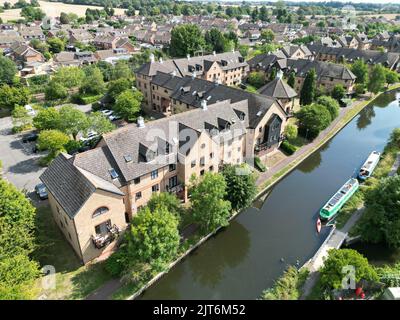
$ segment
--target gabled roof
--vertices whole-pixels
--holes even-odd
[[[265,95],[279,99],[290,99],[296,97],[297,95],[296,91],[280,78],[276,76],[276,78],[265,85],[258,90],[259,93]]]

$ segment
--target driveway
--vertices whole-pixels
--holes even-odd
[[[11,127],[12,129],[12,122],[10,117],[0,118],[0,158],[3,168],[3,172],[2,176],[16,186],[20,190],[24,189],[29,192],[33,191],[36,184],[40,183],[39,176],[46,169],[38,165],[38,161],[41,156],[40,154],[34,154],[32,150],[34,143],[22,143],[22,134],[12,134]]]

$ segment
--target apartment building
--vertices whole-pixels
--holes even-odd
[[[256,94],[249,94],[239,98],[239,92],[223,91],[225,86],[211,83],[215,90],[210,89],[200,94],[198,88],[206,85],[207,81],[189,77],[184,77],[188,83],[182,92],[179,88],[172,96],[177,105],[189,105],[188,111],[145,123],[141,117],[136,124],[131,124],[104,135],[95,149],[72,156],[60,154],[40,177],[48,190],[53,217],[82,262],[86,263],[110,250],[115,244],[115,238],[124,230],[131,219],[141,207],[145,205],[154,193],[163,192],[174,192],[183,202],[188,200],[188,186],[192,175],[201,176],[206,172],[218,172],[223,164],[239,164],[254,157],[254,152],[261,156],[276,149],[279,145],[286,122],[286,112],[277,100]],[[158,73],[156,81],[177,81],[170,74]],[[218,98],[218,92],[222,92],[224,96]]]
[[[136,72],[136,80],[137,88],[143,92],[145,105],[150,110],[152,110],[154,102],[152,98],[150,83],[158,71],[173,74],[177,76],[182,77],[189,75],[206,80],[228,85],[238,85],[246,76],[248,72],[248,65],[239,52],[226,52],[228,53],[215,54],[193,57],[188,56],[187,58],[155,61],[154,56],[151,56],[151,61],[141,66]]]

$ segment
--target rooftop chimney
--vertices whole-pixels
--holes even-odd
[[[137,120],[137,126],[140,128],[144,128],[145,126],[144,118],[141,116],[139,116]]]
[[[201,107],[203,110],[207,110],[207,102],[204,98],[202,101],[201,99]]]
[[[153,53],[151,54],[150,55],[150,61],[151,63],[155,62],[155,57]]]
[[[172,77],[175,77],[176,75],[176,70],[173,70],[172,73]]]
[[[213,51],[213,55],[216,56],[216,51]]]
[[[190,60],[190,54],[187,54],[187,60]]]

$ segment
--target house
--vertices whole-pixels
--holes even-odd
[[[337,40],[343,48],[348,48],[357,49],[359,45],[359,42],[356,37],[351,36],[347,35],[342,35],[344,36],[339,36]]]
[[[95,53],[95,57],[96,57],[98,61],[105,61],[114,64],[116,61],[121,60],[129,60],[132,56],[132,54],[123,48],[117,48],[115,49],[101,50],[97,50]]]
[[[78,66],[92,64],[98,61],[94,53],[89,51],[75,52],[64,51],[55,55],[53,59],[55,66]]]
[[[290,59],[306,59],[311,58],[312,54],[306,45],[288,45],[284,46],[275,53],[277,56],[281,56]]]
[[[393,52],[384,52],[377,50],[362,50],[346,48],[337,48],[327,47],[319,45],[308,45],[308,47],[312,53],[315,58],[320,61],[341,62],[353,63],[355,61],[359,59],[363,59],[366,63],[370,65],[381,64],[386,67],[392,70],[397,70],[399,66],[400,58],[400,54]]]
[[[15,35],[16,34],[2,33],[4,32],[0,33],[0,48],[6,49],[4,48],[10,48],[13,44],[17,43],[21,43],[25,41],[19,34]]]
[[[36,26],[32,27],[24,26],[21,25],[18,30],[19,33],[22,38],[27,42],[32,41],[30,40],[35,39],[43,41],[45,40],[45,36],[41,28]]]
[[[245,36],[247,36],[248,37],[250,41],[256,41],[260,39],[261,35],[261,34],[260,30],[256,29],[250,29],[252,30],[247,30],[245,34]]]
[[[254,93],[250,102],[249,96],[240,99],[227,97],[220,101],[212,100],[205,96],[198,101],[192,101],[197,105],[193,109],[161,119],[145,123],[143,118],[139,118],[137,124],[132,124],[103,135],[96,148],[73,156],[61,154],[52,162],[40,178],[47,188],[49,196],[49,201],[54,219],[82,262],[86,263],[110,251],[115,245],[115,240],[124,230],[131,219],[149,200],[153,194],[161,192],[175,193],[183,202],[189,201],[187,187],[193,174],[201,176],[208,172],[218,172],[224,164],[239,164],[244,162],[246,158],[254,157],[254,152],[276,149],[280,142],[286,119],[286,113],[275,100]],[[205,80],[187,77],[182,79],[194,88],[205,85],[216,85]],[[157,77],[157,81],[174,81],[170,75],[160,73]],[[181,89],[177,88],[174,96],[179,99]],[[189,96],[193,96],[193,92],[189,90]],[[181,98],[185,100],[186,92]],[[237,90],[237,95],[243,91]]]
[[[40,52],[29,46],[25,44],[17,43],[15,43],[15,44],[11,46],[12,53],[11,54],[14,60],[21,63],[42,62],[46,61],[45,60],[44,56]]]
[[[93,41],[94,37],[93,36],[88,30],[82,29],[70,29],[69,32],[69,43],[71,44],[80,43],[87,44]]]
[[[238,85],[246,76],[248,72],[248,65],[239,52],[228,52],[219,54],[214,53],[210,55],[199,56],[176,59],[155,61],[153,56],[151,56],[151,61],[143,65],[136,71],[136,76],[137,88],[143,92],[145,104],[150,108],[153,103],[151,96],[151,92],[150,83],[153,77],[159,71],[167,73],[174,73],[178,76],[182,77],[188,75],[216,82],[218,81],[223,84],[230,85]]]

